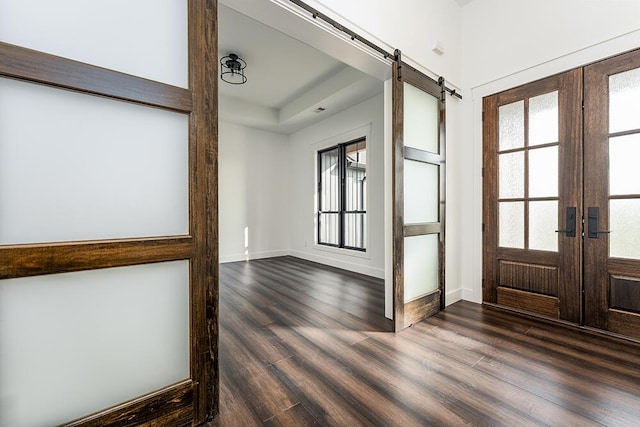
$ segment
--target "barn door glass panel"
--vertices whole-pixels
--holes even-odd
[[[404,143],[405,147],[410,147],[433,153],[439,153],[439,141],[437,137],[439,130],[439,102],[437,98],[419,89],[408,83],[404,83]],[[430,136],[435,135],[435,138]]]
[[[111,0],[104,2],[87,2],[83,0],[1,0],[0,5],[0,41],[107,68],[165,83],[186,88],[188,84],[187,27],[187,10],[188,2],[171,0]],[[144,16],[144,31],[141,31],[140,18]],[[117,31],[113,30],[117,22]]]
[[[404,203],[404,220],[406,224],[438,222],[439,214],[439,167],[435,165],[405,159],[404,164],[404,180],[405,184]]]
[[[404,264],[405,286],[404,290],[405,302],[407,302],[438,289],[439,255],[439,236],[436,234],[429,234],[404,238]]]
[[[0,426],[34,426],[57,425],[151,392],[189,378],[189,327],[189,261],[171,262],[4,280],[0,285]]]
[[[0,244],[13,244],[184,235],[189,234],[188,135],[188,115],[9,79],[0,78]]]
[[[403,203],[404,225],[415,224],[437,224],[441,221],[440,214],[440,166],[432,155],[440,153],[439,125],[440,103],[439,98],[406,82],[402,85],[404,89],[404,143],[405,151],[403,163]],[[424,231],[419,235],[404,238],[404,301],[408,302],[437,290],[439,286],[439,233],[428,234]],[[412,149],[416,157],[412,157],[407,147]],[[431,163],[428,159],[434,159]]]

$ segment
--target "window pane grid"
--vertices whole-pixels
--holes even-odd
[[[498,183],[498,206],[499,246],[512,248],[557,251],[557,208],[559,204],[558,189],[558,155],[559,149],[558,92],[555,91],[519,101],[499,107]]]
[[[318,152],[318,187],[317,238],[318,244],[326,245],[349,249],[366,250],[366,212],[367,196],[366,165],[367,161],[366,150],[366,141],[362,139],[356,141],[338,145]]]

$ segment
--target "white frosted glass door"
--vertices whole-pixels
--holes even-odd
[[[181,87],[188,87],[187,29],[187,1],[165,0],[111,0],[105,1],[67,0],[1,0],[0,5],[0,41],[56,55]]]
[[[4,0],[0,2],[0,427],[46,427],[60,425],[200,425],[215,416],[217,389],[217,268],[217,184],[217,87],[210,84],[212,74],[198,72],[218,65],[216,2],[173,0],[58,0]]]
[[[445,110],[444,89],[435,81],[405,65],[397,63],[392,81],[394,101],[393,105],[394,175],[394,247],[393,254],[394,276],[394,325],[396,332],[438,312],[444,305],[442,253],[444,248],[445,192],[445,134],[444,124]]]
[[[189,378],[189,327],[189,260],[5,280],[0,283],[0,426],[20,427],[57,425],[125,401]]]
[[[188,115],[9,79],[0,78],[0,244],[30,243],[160,236],[185,235],[189,233],[189,182]]]

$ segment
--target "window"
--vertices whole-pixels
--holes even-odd
[[[328,148],[318,152],[318,207],[317,218],[318,234],[317,238],[318,244],[361,251],[366,251],[366,144],[366,140],[363,138]]]

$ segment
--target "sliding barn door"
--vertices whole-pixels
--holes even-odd
[[[483,301],[519,310],[579,323],[581,308],[580,279],[581,274],[582,162],[581,135],[582,70],[575,70],[525,85],[485,98],[483,107],[484,147],[483,176],[484,199],[483,204]]]
[[[0,426],[107,425],[129,426],[146,425],[186,426],[201,424],[217,412],[217,332],[216,81],[216,0],[83,2],[78,0],[38,1],[9,0],[0,2]]]
[[[428,316],[435,314],[444,306],[444,268],[445,168],[445,107],[443,87],[431,79],[406,65],[398,57],[394,63],[392,88],[393,108],[392,114],[393,126],[393,257],[394,321],[395,330],[399,331]]]
[[[584,164],[585,212],[584,262],[585,270],[585,325],[640,339],[640,151],[640,51],[635,51],[585,67],[585,160]]]

